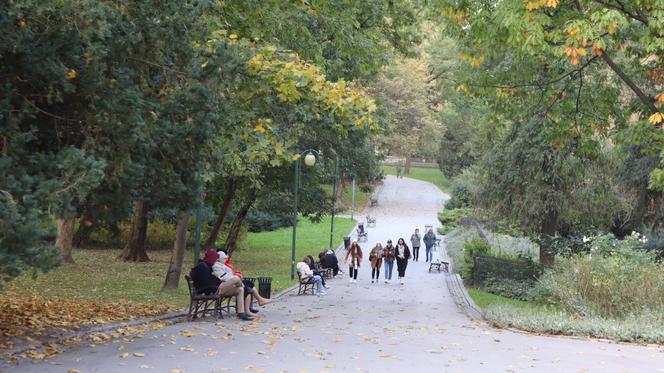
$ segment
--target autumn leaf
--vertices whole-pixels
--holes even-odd
[[[136,357],[143,357],[146,355],[143,353],[139,352],[135,352],[132,354]]]
[[[67,74],[66,76],[68,80],[71,80],[76,78],[77,77],[77,73],[74,69],[70,69]]]
[[[648,122],[649,120],[649,123],[657,125],[664,122],[664,114],[657,112],[649,117]]]

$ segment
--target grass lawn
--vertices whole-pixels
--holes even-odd
[[[338,214],[351,214],[352,208],[352,184],[349,183],[342,192],[341,197],[341,201],[336,207]],[[358,215],[360,214],[367,204],[372,193],[373,192],[363,192],[358,184],[356,185],[355,192],[355,214]],[[328,195],[332,195],[332,185],[324,185],[323,187]]]
[[[171,251],[147,251],[152,262],[142,263],[127,263],[116,259],[121,250],[117,249],[84,249],[74,251],[75,264],[64,265],[49,272],[35,276],[27,273],[6,284],[1,297],[10,297],[16,295],[27,296],[71,298],[79,297],[113,303],[128,301],[146,303],[164,302],[170,305],[182,308],[188,305],[188,291],[183,277],[179,289],[174,291],[160,292],[169,263]],[[272,232],[249,233],[243,247],[234,254],[234,264],[248,276],[266,276],[273,277],[272,292],[274,294],[292,284],[290,280],[291,228],[283,228]],[[305,253],[316,256],[323,248],[327,248],[329,241],[330,219],[325,217],[320,224],[312,224],[308,219],[302,219],[298,225],[298,249],[296,258],[300,260]],[[354,222],[349,219],[336,218],[335,223],[335,245],[338,245],[354,226]],[[183,276],[192,268],[193,258],[193,251],[186,251],[183,267]]]
[[[508,298],[483,291],[478,289],[468,288],[467,290],[470,296],[477,305],[478,306],[483,309],[491,305],[500,304],[506,304],[520,308],[524,309],[538,307],[527,302]]]
[[[403,174],[404,177],[408,177],[432,183],[436,185],[444,192],[449,192],[450,182],[440,170],[436,168],[419,168],[411,167],[409,174]],[[384,173],[390,175],[396,175],[396,167],[383,165],[382,168]]]

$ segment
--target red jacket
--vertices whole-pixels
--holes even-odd
[[[243,276],[241,272],[235,268],[234,267],[230,262],[230,260],[231,259],[227,258],[224,264],[229,268],[232,270],[233,274],[241,279],[243,279]]]

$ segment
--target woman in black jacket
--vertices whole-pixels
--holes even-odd
[[[399,238],[395,250],[399,280],[402,286],[404,282],[405,273],[408,261],[411,257],[411,253],[403,238]]]

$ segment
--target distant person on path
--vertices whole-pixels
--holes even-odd
[[[394,261],[396,256],[394,247],[391,240],[388,240],[386,245],[383,249],[383,256],[385,268],[385,283],[391,282],[393,268],[394,266]]]
[[[418,261],[419,255],[419,249],[421,245],[421,236],[419,233],[419,229],[416,228],[410,239],[413,251],[413,257],[414,261]]]
[[[228,278],[223,280],[216,276],[212,272],[212,267],[219,257],[215,250],[211,249],[206,252],[204,259],[200,262],[191,270],[190,275],[193,281],[198,294],[209,294],[216,293],[223,296],[236,296],[236,308],[238,318],[247,321],[251,321],[255,318],[249,316],[245,313],[244,302],[244,287],[242,281],[236,276],[223,276]]]
[[[357,241],[353,241],[347,250],[345,257],[345,260],[349,267],[349,275],[351,283],[357,282],[357,278],[358,272],[360,265],[363,256],[362,251]]]
[[[316,275],[306,263],[308,257],[305,257],[302,262],[298,262],[296,265],[297,270],[300,274],[301,279],[311,278],[314,282],[316,286],[316,295],[326,295],[322,282],[322,278],[320,275]]]
[[[405,273],[408,261],[411,257],[411,253],[403,238],[400,238],[395,249],[396,259],[397,263],[397,267],[400,284],[403,286],[404,282]]]
[[[428,262],[432,261],[432,254],[433,256],[432,250],[433,246],[436,244],[436,236],[433,232],[433,229],[430,228],[423,238],[424,244],[425,242],[426,252],[426,261]]]
[[[320,253],[319,256],[320,261],[323,268],[333,268],[333,276],[337,276],[340,270],[338,263],[338,259],[336,255],[333,250],[329,249],[326,251]]]
[[[401,164],[399,161],[396,166],[396,173],[397,178],[402,178],[402,174],[401,176],[402,170]]]
[[[372,273],[372,283],[374,283],[374,277],[377,284],[379,281],[380,269],[382,265],[383,258],[383,247],[379,241],[372,249],[370,253],[369,259],[371,263]]]

